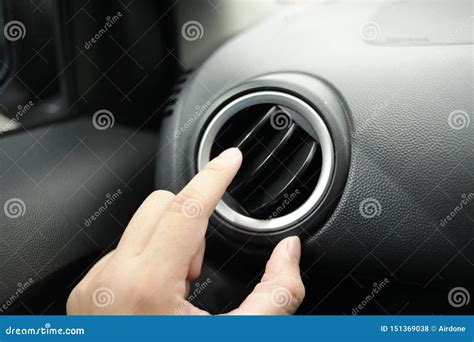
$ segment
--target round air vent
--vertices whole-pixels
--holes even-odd
[[[292,95],[277,91],[259,91],[239,97],[226,105],[211,119],[203,134],[198,151],[198,168],[201,169],[211,159],[225,149],[231,147],[238,147],[244,155],[243,165],[225,195],[216,208],[216,212],[228,222],[246,230],[257,232],[267,232],[280,230],[295,225],[315,210],[323,198],[331,182],[334,169],[334,151],[333,142],[329,131],[319,114],[306,102]]]

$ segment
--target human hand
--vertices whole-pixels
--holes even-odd
[[[195,176],[181,192],[176,195],[166,191],[155,191],[144,201],[131,220],[116,249],[99,260],[70,294],[67,304],[67,314],[83,314],[112,315],[116,314],[137,315],[168,315],[178,313],[188,315],[207,315],[208,313],[192,305],[187,299],[189,288],[189,281],[197,278],[200,274],[205,248],[205,234],[210,216],[242,163],[242,154],[237,148],[227,150],[207,164],[205,168]],[[293,314],[302,302],[305,292],[299,269],[301,249],[299,237],[290,237],[281,241],[275,248],[267,264],[266,269],[261,281],[239,307],[228,314],[255,315],[272,315]]]

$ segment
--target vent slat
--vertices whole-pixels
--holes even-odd
[[[248,169],[243,166],[241,174],[236,177],[236,181],[232,183],[228,190],[231,195],[242,191],[260,175],[263,171],[268,170],[274,165],[276,161],[275,157],[287,144],[294,133],[297,127],[295,123],[292,123],[285,131],[278,131],[274,130],[274,133],[277,133],[282,136],[275,145],[268,148],[263,152],[261,157],[252,164],[252,168]]]
[[[283,216],[297,209],[308,199],[318,182],[320,169],[322,164],[321,153],[318,142],[304,121],[305,117],[299,117],[299,113],[282,105],[262,102],[242,109],[230,119],[226,123],[219,131],[211,152],[211,157],[220,154],[223,149],[233,146],[238,147],[242,152],[244,157],[242,167],[227,190],[224,202],[235,211],[245,216],[261,219],[273,218]],[[287,205],[281,205],[287,201],[291,196],[291,202]],[[281,113],[289,118],[284,118]]]
[[[302,181],[302,176],[307,170],[316,154],[318,147],[318,143],[313,141],[310,146],[309,150],[306,155],[303,162],[299,166],[296,171],[297,172],[292,173],[292,177],[279,187],[277,191],[273,191],[265,196],[263,200],[257,205],[254,204],[252,208],[246,208],[252,215],[260,215],[263,213],[268,211],[268,209],[273,207],[283,200],[285,195],[297,189],[298,185],[301,185]],[[302,152],[306,152],[305,149],[301,149]],[[278,183],[272,182],[272,185]],[[266,191],[271,191],[270,189]]]
[[[259,131],[270,121],[272,113],[277,110],[277,106],[272,106],[260,120],[252,127],[245,133],[243,139],[235,145],[237,147],[242,150],[247,148],[250,143],[251,143],[252,139],[256,136],[258,131]]]

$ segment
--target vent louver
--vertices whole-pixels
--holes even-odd
[[[235,210],[247,216],[263,219],[276,218],[284,215],[298,207],[308,198],[317,183],[321,166],[321,153],[318,142],[295,122],[288,109],[282,106],[266,105],[257,105],[246,109],[232,117],[221,129],[217,136],[211,152],[211,158],[219,154],[223,149],[234,146],[238,147],[244,155],[244,162],[241,169],[228,189],[228,197],[232,197],[232,204],[228,203]]]
[[[198,158],[201,165],[229,147],[238,147],[245,157],[242,166],[217,209],[219,213],[230,221],[245,229],[256,231],[281,229],[297,222],[317,206],[330,181],[333,165],[333,153],[330,135],[324,123],[315,110],[303,101],[293,96],[284,93],[267,91],[246,95],[233,101],[221,110],[210,123],[203,137]]]

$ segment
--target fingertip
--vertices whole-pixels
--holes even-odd
[[[290,236],[280,241],[274,249],[273,254],[278,257],[279,256],[284,256],[288,258],[295,263],[299,264],[301,256],[301,244],[300,240],[298,236]]]
[[[301,256],[301,244],[300,240],[298,236],[292,236],[285,239],[286,241],[287,250],[290,257],[295,263],[299,264]]]
[[[238,161],[242,160],[242,153],[237,147],[233,147],[223,151],[217,158],[227,159],[229,160]]]
[[[230,148],[225,150],[219,155],[208,162],[202,171],[210,170],[217,171],[223,175],[230,181],[235,175],[238,171],[241,165],[243,157],[241,151],[237,148]]]
[[[233,314],[258,314],[271,315],[294,314],[301,304],[305,296],[305,287],[300,273],[299,262],[301,254],[301,244],[300,239],[296,236],[291,236],[280,241],[274,249],[266,267],[265,272],[260,282],[253,291]]]
[[[205,166],[204,170],[209,170],[218,171],[221,175],[225,176],[227,182],[230,183],[237,173],[242,163],[243,156],[241,151],[237,148],[233,147],[225,150],[220,154],[214,158]],[[227,183],[226,187],[229,185]]]

